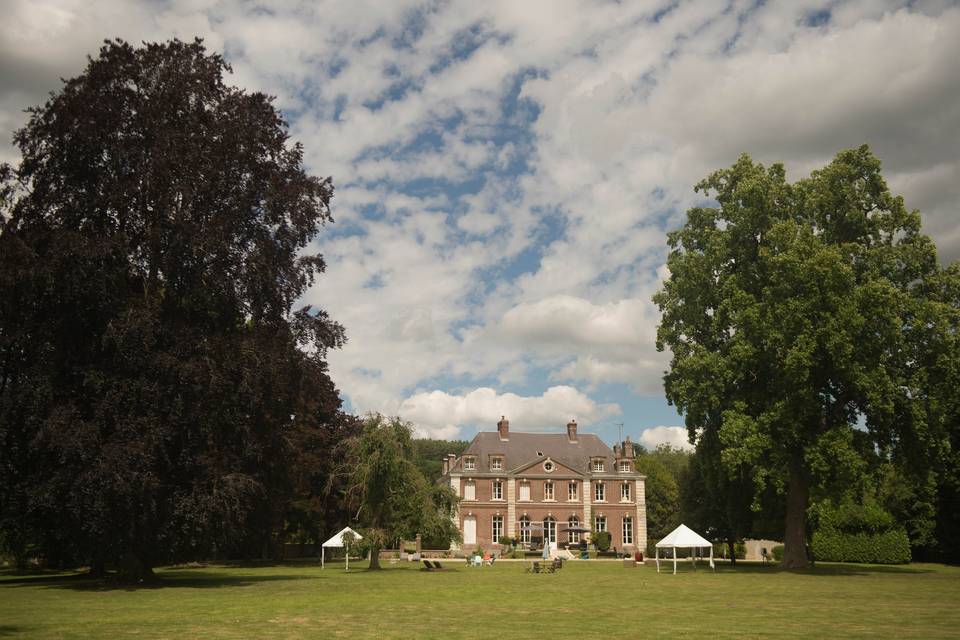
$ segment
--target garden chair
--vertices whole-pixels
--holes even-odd
[[[473,556],[472,555],[472,559],[471,566],[480,567],[482,566],[482,560],[481,556],[477,555]]]
[[[431,561],[425,559],[422,561],[424,566],[424,570],[429,571],[433,571],[436,569],[435,568],[431,562]]]
[[[497,554],[493,554],[485,558],[485,564],[492,567],[497,558]]]

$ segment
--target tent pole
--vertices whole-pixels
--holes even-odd
[[[322,549],[321,562],[321,568],[324,569],[325,565],[325,547],[322,546],[321,549]]]
[[[675,546],[672,548],[673,552],[673,563],[674,567],[673,574],[676,575],[677,565],[676,552],[676,548]]]
[[[710,549],[709,562],[711,567],[715,572],[715,564],[713,558],[713,550],[712,545]]]
[[[659,547],[655,547],[655,559],[658,573],[660,572],[659,553]]]

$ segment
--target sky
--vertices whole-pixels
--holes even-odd
[[[702,201],[692,185],[745,152],[762,163],[784,162],[790,180],[800,179],[844,149],[868,143],[881,160],[890,189],[922,212],[925,231],[936,240],[943,263],[960,258],[960,8],[957,2],[820,1],[760,2],[459,1],[221,2],[210,0],[6,0],[0,39],[0,161],[16,162],[11,133],[25,123],[24,108],[41,103],[63,78],[77,75],[105,38],[148,41],[202,37],[210,50],[223,53],[234,69],[228,83],[274,95],[295,139],[303,143],[307,171],[334,180],[333,222],[310,247],[327,259],[328,269],[300,302],[325,309],[347,329],[348,343],[329,355],[331,373],[350,411],[401,415],[424,437],[468,439],[506,415],[516,431],[562,431],[570,418],[612,443],[621,432],[646,445],[688,446],[682,417],[666,402],[661,383],[670,358],[654,348],[659,313],[651,298],[666,275],[666,232],[683,225],[686,209]]]

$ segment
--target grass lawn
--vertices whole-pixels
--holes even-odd
[[[748,566],[691,572],[688,565],[676,577],[667,572],[658,575],[653,567],[626,569],[616,562],[571,562],[555,575],[525,574],[521,563],[499,563],[493,567],[469,568],[460,562],[444,573],[427,573],[405,564],[370,573],[353,566],[348,574],[336,565],[323,570],[308,564],[163,569],[155,585],[134,588],[63,574],[19,576],[0,572],[0,637],[73,638],[517,638],[559,639],[670,637],[781,637],[810,639],[828,637],[960,638],[960,568],[938,565],[880,566],[822,565],[808,572],[783,572],[771,567]]]

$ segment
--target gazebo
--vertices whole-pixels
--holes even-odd
[[[361,536],[349,527],[346,527],[322,544],[321,555],[321,568],[323,569],[325,565],[325,552],[326,548],[344,548],[345,546],[343,539],[343,535],[348,532],[352,534],[356,540],[361,540],[363,536]],[[349,570],[349,553],[346,553],[346,569]]]
[[[673,566],[674,564],[673,573],[676,574],[676,548],[691,548],[695,550],[706,547],[710,548],[709,559],[710,567],[715,570],[715,566],[713,558],[713,544],[683,524],[680,524],[677,528],[656,544],[656,561],[658,574],[660,570],[659,548],[668,548],[672,549]],[[693,561],[695,569],[695,558]]]

